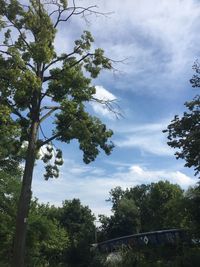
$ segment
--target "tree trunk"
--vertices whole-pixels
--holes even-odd
[[[24,173],[22,182],[22,186],[19,200],[18,207],[16,222],[15,238],[14,241],[13,256],[12,267],[24,267],[25,249],[26,237],[27,225],[27,221],[32,192],[31,193],[31,188],[33,172],[35,160],[36,158],[37,144],[38,122],[32,122],[31,128],[30,131],[29,141],[26,158]]]

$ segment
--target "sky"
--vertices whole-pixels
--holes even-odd
[[[86,166],[82,160],[82,153],[79,149],[76,140],[68,145],[56,143],[63,150],[64,160],[59,179],[44,181],[42,174],[44,169],[42,163],[38,162],[34,172],[33,187],[33,194],[41,202],[53,204],[57,206],[61,205],[63,200],[76,198],[80,199],[83,205],[88,205],[95,215],[102,214],[111,215],[111,203],[105,201],[109,196],[109,191],[118,185],[125,189],[136,185],[164,180],[179,184],[184,190],[195,184],[197,179],[194,175],[194,171],[184,167],[184,161],[175,158],[173,149],[168,146],[166,134],[162,132],[167,126],[176,114],[181,116],[185,109],[184,102],[190,100],[198,93],[197,89],[192,88],[189,81],[193,74],[192,66],[199,57],[200,51],[199,45],[200,41],[199,29],[200,25],[200,1],[196,0],[108,0],[80,0],[76,3],[83,6],[98,5],[97,11],[107,13],[103,15],[91,15],[87,17],[87,21],[76,16],[71,19],[67,25],[61,24],[55,42],[55,46],[58,53],[69,52],[75,39],[79,37],[84,30],[88,30],[92,33],[95,40],[94,46],[104,48],[106,56],[116,61],[114,65],[115,71],[105,71],[92,83],[96,86],[97,98],[115,100],[123,116],[118,118],[97,103],[91,104],[90,109],[93,114],[101,119],[114,133],[112,140],[116,146],[110,156],[106,156],[103,151],[94,162]],[[48,131],[48,123],[45,130]]]

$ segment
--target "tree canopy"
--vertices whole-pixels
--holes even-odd
[[[8,157],[18,157],[23,146],[25,165],[16,223],[16,235],[14,245],[13,267],[24,267],[24,252],[30,200],[31,200],[31,188],[34,166],[41,148],[47,144],[47,152],[42,158],[46,168],[45,179],[59,177],[59,166],[63,163],[61,150],[53,147],[51,143],[55,140],[67,143],[74,139],[78,141],[80,149],[83,153],[83,161],[88,164],[95,159],[102,149],[108,156],[113,148],[113,143],[109,141],[113,133],[96,117],[89,114],[87,106],[89,102],[96,101],[108,107],[108,102],[100,100],[95,97],[96,89],[91,79],[96,78],[103,69],[112,69],[111,60],[105,56],[102,48],[95,49],[93,45],[94,40],[90,32],[84,31],[80,38],[74,41],[74,47],[70,50],[60,54],[56,52],[55,43],[60,24],[66,23],[75,15],[81,15],[85,16],[89,13],[96,13],[93,6],[86,6],[76,5],[76,1],[59,0],[55,1],[31,0],[25,2],[16,0],[0,0],[0,28],[2,39],[0,46],[0,130],[1,143],[7,144],[0,155],[0,159],[4,160]],[[51,133],[44,133],[43,126],[45,122],[51,116]]]
[[[196,95],[193,100],[185,103],[187,109],[181,118],[177,114],[168,126],[166,130],[164,130],[168,135],[168,145],[176,149],[175,155],[177,159],[183,159],[186,161],[185,166],[188,167],[194,167],[195,175],[199,175],[200,171],[200,96]],[[200,87],[200,76],[199,78],[200,70],[200,66],[197,60],[193,67],[195,74],[190,81],[192,85],[195,89]]]
[[[167,142],[169,146],[178,150],[175,153],[177,159],[181,158],[186,161],[185,166],[188,167],[194,167],[195,175],[199,175],[200,171],[200,152],[199,154],[200,148],[200,96],[196,96],[193,100],[185,103],[185,105],[188,109],[188,111],[184,113],[182,117],[176,115],[173,121],[168,125],[167,130],[164,130],[164,132],[167,132],[169,141]]]
[[[167,181],[160,181],[157,183],[152,183],[148,185],[141,185],[133,187],[129,189],[123,190],[121,188],[117,187],[110,192],[110,200],[112,204],[113,215],[109,217],[104,216],[100,216],[102,232],[100,234],[100,238],[104,240],[136,233],[141,232],[145,232],[179,227],[181,228],[185,226],[184,208],[183,207],[184,200],[183,190],[178,185],[172,184]]]

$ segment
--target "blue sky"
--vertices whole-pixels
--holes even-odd
[[[174,156],[174,151],[166,145],[167,139],[162,132],[173,118],[175,114],[182,114],[184,110],[184,102],[191,99],[198,93],[196,89],[192,89],[189,80],[193,74],[192,66],[195,60],[199,58],[200,51],[199,47],[200,39],[199,31],[200,23],[200,2],[196,0],[126,0],[122,1],[118,0],[94,0],[80,1],[79,4],[86,6],[92,4],[97,4],[100,11],[113,13],[106,16],[89,16],[89,24],[79,17],[74,17],[67,26],[62,25],[56,40],[55,46],[58,52],[69,52],[74,40],[80,37],[83,30],[91,31],[95,39],[94,46],[103,48],[107,56],[115,60],[126,60],[113,66],[119,71],[109,72],[104,72],[93,82],[97,89],[97,96],[102,99],[116,99],[124,118],[117,119],[106,110],[97,104],[91,105],[90,110],[103,121],[114,131],[113,141],[116,146],[112,154],[108,157],[101,153],[94,163],[86,165],[82,162],[82,154],[75,141],[68,145],[56,143],[64,150],[64,162],[59,179],[44,181],[41,174],[44,169],[39,161],[34,172],[33,188],[34,196],[38,197],[41,202],[48,202],[59,206],[66,199],[79,198],[84,205],[88,205],[95,214],[110,214],[110,204],[104,201],[108,198],[110,189],[120,185],[124,189],[138,184],[155,182],[161,179],[180,184],[184,189],[198,181],[192,171],[184,167],[184,161],[177,161]],[[46,132],[50,125],[46,124]]]

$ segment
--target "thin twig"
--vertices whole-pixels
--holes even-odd
[[[124,118],[124,115],[122,114],[120,106],[116,103],[116,99],[107,100],[103,99],[99,99],[94,97],[92,97],[92,101],[94,101],[104,106],[105,106],[106,109],[113,114],[114,114],[117,119],[122,118]]]

